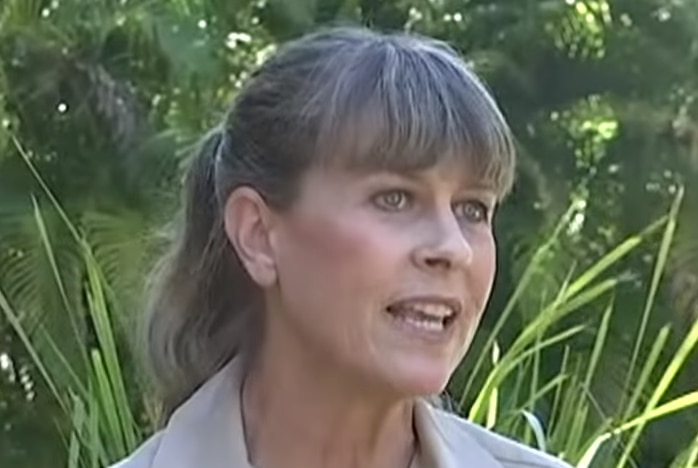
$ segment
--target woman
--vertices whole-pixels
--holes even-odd
[[[562,462],[487,431],[438,408],[429,398],[440,393],[463,357],[479,324],[493,281],[496,255],[491,223],[495,207],[512,185],[515,155],[510,132],[492,97],[452,49],[436,40],[403,34],[384,35],[361,29],[334,29],[316,33],[287,44],[258,70],[238,96],[223,125],[206,139],[190,171],[181,237],[160,271],[148,319],[148,348],[153,373],[168,410],[168,423],[118,468],[289,468],[298,467],[427,468],[563,467]]]

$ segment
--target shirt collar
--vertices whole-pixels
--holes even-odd
[[[210,468],[253,468],[249,463],[244,436],[240,400],[241,371],[238,360],[234,359],[204,384],[183,404],[173,414],[163,431],[161,440],[150,468],[189,468],[199,466]],[[426,401],[419,400],[415,407],[415,426],[420,448],[420,453],[415,468],[458,468],[464,466],[476,466],[480,468],[502,468],[501,464],[462,429],[454,416],[444,414]]]
[[[203,385],[175,411],[163,431],[162,438],[150,468],[188,468],[202,466],[209,468],[252,468],[248,462],[241,417],[239,391],[241,378],[239,366],[234,359]]]

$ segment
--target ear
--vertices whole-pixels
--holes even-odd
[[[270,230],[271,214],[268,206],[256,190],[248,187],[239,187],[231,193],[226,202],[223,215],[225,232],[245,269],[253,280],[261,287],[270,287],[276,282],[277,278],[275,263],[270,241]]]

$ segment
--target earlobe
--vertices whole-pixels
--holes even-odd
[[[270,240],[269,208],[257,191],[248,187],[240,187],[232,192],[226,202],[223,214],[225,232],[241,262],[252,279],[261,287],[271,287],[277,280],[275,263]]]

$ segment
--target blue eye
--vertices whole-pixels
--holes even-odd
[[[411,197],[409,193],[403,190],[388,190],[380,193],[373,198],[373,202],[380,208],[387,211],[400,211],[405,209],[410,205]]]
[[[457,217],[471,223],[481,223],[489,221],[489,209],[486,204],[476,200],[466,200],[468,201],[461,202],[455,205],[454,212]]]

